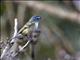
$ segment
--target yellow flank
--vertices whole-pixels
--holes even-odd
[[[20,33],[26,28],[28,28],[27,24],[26,26],[25,24],[19,31],[18,33]]]
[[[24,29],[22,32],[23,35],[28,35],[30,33],[30,29],[28,28],[29,29]]]

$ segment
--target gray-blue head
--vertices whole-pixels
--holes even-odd
[[[41,19],[41,17],[39,16],[32,16],[33,21],[35,22],[39,22]]]

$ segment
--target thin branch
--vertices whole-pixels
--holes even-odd
[[[19,51],[23,51],[24,48],[28,46],[28,44],[32,41],[28,41],[23,47],[20,47]]]
[[[16,37],[18,29],[17,27],[18,26],[17,19],[18,18],[15,18],[14,23],[15,23],[14,28],[14,33],[12,38]],[[15,39],[12,39],[11,43],[15,41]]]
[[[17,33],[18,30],[17,25],[18,27],[17,18],[15,18],[14,23],[15,23],[14,28],[14,33],[13,37],[15,37]]]

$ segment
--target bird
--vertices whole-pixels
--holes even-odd
[[[19,30],[14,38],[11,39],[13,39],[17,38],[20,42],[22,40],[23,42],[22,38],[23,39],[25,35],[26,37],[30,35],[32,32],[32,31],[36,31],[37,33],[41,32],[39,30],[39,24],[41,17],[39,16],[32,16],[28,22]],[[14,41],[10,40],[12,41],[9,43],[13,44],[16,40]],[[27,39],[26,38],[26,40],[27,40]]]
[[[39,28],[39,23],[41,19],[41,17],[39,16],[32,16],[31,18],[23,27],[19,32],[20,33],[23,35],[28,35],[33,29],[36,30]]]
[[[20,33],[25,36],[26,36],[28,41],[27,42],[24,46],[19,49],[21,52],[30,42],[35,43],[36,43],[38,37],[40,32],[39,25],[39,24],[41,17],[39,16],[32,16],[30,20],[29,20],[27,24],[24,25],[22,29],[21,29],[19,33]]]

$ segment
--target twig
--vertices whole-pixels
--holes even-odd
[[[18,28],[17,29],[18,23],[17,22],[17,18],[15,18],[14,23],[15,23],[14,28],[14,33],[12,38],[15,38],[17,34]],[[16,41],[15,40],[15,39],[12,39],[11,43]]]
[[[29,40],[23,47],[20,47],[19,51],[21,51],[26,47],[27,47],[30,42]]]
[[[17,22],[17,18],[15,18],[14,23],[15,21],[14,29],[14,33],[13,37],[15,37],[17,33],[18,29],[17,30],[18,23]]]

